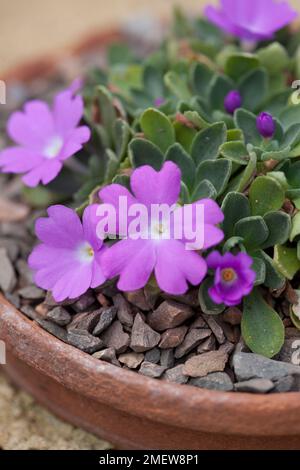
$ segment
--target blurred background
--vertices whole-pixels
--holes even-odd
[[[0,50],[0,74],[5,71],[25,61],[66,47],[93,32],[110,28],[122,22],[131,21],[141,15],[164,18],[169,18],[175,5],[181,5],[187,12],[199,14],[207,3],[216,4],[219,0],[53,0],[49,1],[45,0],[0,0],[0,29],[1,33]],[[300,11],[300,0],[289,0],[290,3]]]

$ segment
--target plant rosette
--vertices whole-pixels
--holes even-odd
[[[264,393],[281,391],[278,376],[260,376],[257,370],[249,377],[239,372],[239,352],[268,364],[286,364],[286,376],[290,377],[290,391],[300,388],[296,364],[287,364],[293,358],[290,340],[299,338],[300,200],[300,103],[297,89],[292,87],[300,72],[299,32],[292,33],[288,27],[297,15],[287,3],[270,0],[262,2],[245,1],[242,10],[235,1],[224,0],[220,9],[208,5],[204,18],[187,19],[181,11],[176,11],[172,29],[163,44],[147,57],[139,58],[124,44],[115,44],[108,51],[108,68],[96,70],[58,94],[50,105],[40,100],[29,101],[9,118],[6,130],[13,144],[0,152],[0,168],[4,174],[21,174],[27,199],[46,211],[35,222],[36,245],[27,260],[34,276],[35,286],[22,287],[16,281],[3,288],[10,298],[16,294],[30,301],[22,311],[60,339],[117,366],[124,366],[151,377],[208,388]],[[57,197],[56,186],[63,187],[67,194]],[[233,356],[231,376],[225,373]],[[243,384],[252,378],[257,383]],[[48,204],[40,203],[41,194]]]

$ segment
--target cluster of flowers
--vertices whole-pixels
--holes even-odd
[[[119,239],[114,243],[105,243],[97,234],[97,204],[86,207],[81,220],[74,210],[60,205],[48,208],[48,217],[38,219],[36,223],[36,233],[41,243],[33,250],[28,263],[35,273],[35,281],[38,286],[50,290],[57,301],[80,296],[89,288],[96,288],[109,279],[118,278],[118,288],[123,291],[131,291],[144,287],[154,273],[158,286],[167,293],[179,295],[186,292],[189,285],[200,285],[209,269],[215,273],[214,284],[208,292],[215,303],[230,306],[240,304],[242,297],[251,293],[255,280],[255,273],[251,268],[253,260],[245,253],[221,255],[218,251],[211,251],[205,260],[196,244],[193,251],[186,249],[186,240],[172,238],[155,240],[151,239]],[[72,87],[56,96],[52,110],[45,102],[33,101],[26,103],[23,112],[14,113],[7,124],[8,134],[17,145],[0,152],[0,168],[7,173],[23,174],[23,182],[33,188],[40,183],[47,184],[54,179],[62,169],[64,161],[78,152],[90,138],[90,129],[86,126],[80,126],[84,108],[82,98],[76,94],[76,89]],[[295,14],[285,2],[277,3],[272,0],[239,1],[231,0],[222,0],[221,11],[209,6],[206,11],[207,17],[224,31],[247,41],[270,39],[276,31],[294,19]],[[158,173],[150,166],[141,167],[131,173],[131,192],[121,185],[113,184],[103,187],[99,194],[100,201],[113,205],[117,212],[119,196],[127,197],[128,207],[137,202],[148,207],[152,204],[166,204],[178,211],[183,209],[177,206],[180,194],[181,173],[177,165],[168,161]],[[208,250],[222,242],[223,233],[219,225],[223,220],[223,214],[217,203],[210,199],[204,199],[195,203],[204,205],[204,245],[201,250]],[[257,129],[264,138],[272,138],[276,129],[276,122],[269,113],[261,113],[257,118]],[[238,90],[233,90],[225,98],[224,109],[232,115],[242,104],[242,98]],[[118,236],[118,226],[114,235]]]

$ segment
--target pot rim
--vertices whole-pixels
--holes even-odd
[[[180,385],[149,378],[132,371],[122,369],[99,360],[61,341],[44,330],[37,324],[24,316],[0,294],[0,337],[12,353],[31,367],[69,389],[90,399],[139,417],[180,427],[188,427],[195,430],[213,433],[249,435],[261,436],[266,435],[279,436],[300,434],[300,392],[268,395],[255,395],[247,393],[236,393],[205,390],[186,385]]]

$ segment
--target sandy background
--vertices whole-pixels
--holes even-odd
[[[180,4],[190,12],[200,13],[206,3],[217,3],[213,0],[89,0],[0,0],[0,80],[2,72],[21,63],[68,46],[82,37],[100,29],[105,29],[138,16],[142,13],[165,18],[170,17],[174,4]],[[27,395],[16,390],[8,384],[0,374],[0,449],[96,449],[107,448],[107,444],[84,432],[59,421],[39,406]],[[289,0],[294,5],[300,12],[300,0]]]

